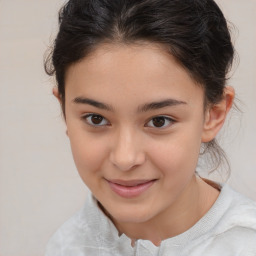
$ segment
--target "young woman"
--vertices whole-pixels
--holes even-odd
[[[62,107],[75,163],[82,179],[91,191],[84,208],[63,225],[49,241],[46,256],[125,255],[180,255],[189,256],[210,255],[240,256],[256,255],[256,204],[232,190],[229,186],[201,179],[197,174],[196,170],[201,147],[208,148],[218,160],[222,151],[214,139],[221,128],[232,105],[234,97],[234,90],[226,85],[227,75],[232,63],[234,52],[225,18],[213,0],[71,0],[61,9],[59,19],[60,25],[53,51],[46,63],[47,74],[56,76],[57,86],[53,91]]]

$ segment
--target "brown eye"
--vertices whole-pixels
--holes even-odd
[[[109,124],[108,122],[103,116],[95,114],[89,114],[87,115],[82,117],[82,119],[86,121],[89,125],[94,126],[105,126]]]
[[[165,118],[163,117],[156,117],[152,119],[152,122],[155,127],[160,127],[164,126],[165,122]]]
[[[147,126],[155,128],[165,128],[169,126],[176,121],[168,117],[164,116],[155,116],[157,117],[153,117],[146,125]]]
[[[94,124],[98,125],[102,122],[103,118],[103,117],[98,115],[94,115],[92,116],[91,117],[91,122]]]

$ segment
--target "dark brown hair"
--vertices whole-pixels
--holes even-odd
[[[64,116],[65,114],[65,75],[67,68],[85,57],[101,44],[105,42],[127,44],[145,41],[164,45],[172,55],[204,90],[206,104],[217,104],[222,98],[228,74],[234,58],[234,50],[226,20],[217,4],[212,0],[89,0],[69,0],[59,12],[59,30],[52,51],[45,60],[45,69],[48,75],[56,75],[57,85],[62,101]],[[204,147],[207,152],[211,152],[218,166],[225,155],[214,139]]]

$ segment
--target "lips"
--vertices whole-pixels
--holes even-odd
[[[107,180],[108,183],[113,192],[114,192],[120,196],[126,198],[131,198],[136,197],[147,191],[156,181],[157,180],[127,180],[129,181],[121,180]]]

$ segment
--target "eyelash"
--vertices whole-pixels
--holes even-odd
[[[91,113],[89,114],[88,114],[84,116],[81,117],[81,119],[85,121],[88,125],[95,127],[99,127],[106,126],[110,125],[109,121],[102,116],[98,114],[95,114]],[[91,117],[103,118],[101,119],[106,121],[103,125],[101,124],[97,124],[93,123],[90,121],[88,121],[89,118],[93,118]]]
[[[145,127],[155,128],[158,129],[162,129],[166,128],[170,126],[176,122],[175,120],[167,116],[163,116],[159,115],[161,116],[156,116],[151,118],[145,125]],[[110,122],[102,116],[98,114],[91,113],[81,117],[81,119],[87,123],[89,125],[96,128],[99,127],[109,126],[110,124]],[[151,123],[153,124],[154,120],[155,119],[159,119],[158,121],[162,120],[160,119],[164,120],[164,125],[159,127],[154,126],[154,125],[149,125],[149,123]],[[87,119],[94,117],[101,119],[100,122],[105,121],[103,124],[98,124],[92,123],[91,119],[90,121]],[[168,121],[168,123],[166,126],[166,121]]]
[[[161,116],[156,116],[151,118],[147,123],[145,126],[148,127],[152,128],[161,129],[167,128],[176,122],[175,120],[167,116],[163,116],[159,115]],[[153,126],[148,125],[149,123],[153,123],[154,119],[163,119],[165,123],[164,124],[163,126],[158,127],[151,125]],[[167,126],[166,123],[165,125],[166,121],[168,121],[168,122]]]

